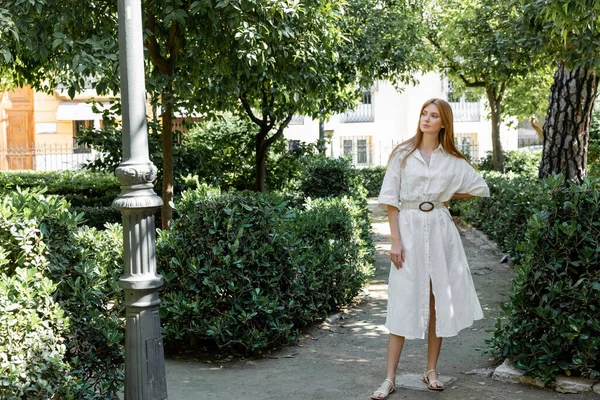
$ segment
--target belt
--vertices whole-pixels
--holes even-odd
[[[431,201],[417,202],[409,202],[405,201],[400,203],[400,209],[406,209],[419,210],[425,212],[429,212],[435,209],[446,208],[446,205],[442,202],[437,201],[429,202]]]

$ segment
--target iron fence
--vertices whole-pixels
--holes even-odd
[[[49,171],[73,170],[80,169],[82,165],[101,157],[101,154],[93,149],[75,145],[63,144],[53,144],[35,145],[27,146],[13,146],[6,148],[0,146],[0,170],[26,170]]]

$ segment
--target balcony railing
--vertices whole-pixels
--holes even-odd
[[[302,115],[295,115],[297,114],[293,115],[291,121],[290,119],[289,125],[304,125],[304,116]]]
[[[480,102],[469,102],[461,98],[458,102],[449,102],[453,112],[455,122],[480,122]]]
[[[366,122],[374,122],[373,104],[363,104],[358,105],[353,111],[346,112],[340,115],[340,121],[343,123]]]

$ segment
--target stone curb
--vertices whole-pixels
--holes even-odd
[[[568,377],[560,375],[555,378],[555,382],[548,386],[558,392],[563,393],[582,393],[593,392],[600,395],[600,382],[588,379]],[[545,387],[544,383],[536,378],[524,376],[524,372],[513,367],[507,358],[503,364],[496,368],[491,379],[503,382],[516,383],[539,387]]]

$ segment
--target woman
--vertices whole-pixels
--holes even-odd
[[[446,101],[439,99],[430,99],[423,105],[416,135],[395,148],[390,159],[379,197],[379,205],[387,209],[391,235],[391,268],[389,277],[387,318],[385,325],[389,332],[387,359],[387,376],[380,388],[371,394],[372,399],[386,399],[395,389],[396,372],[405,337],[424,339],[428,329],[428,359],[423,380],[431,390],[443,390],[444,386],[438,379],[436,368],[443,337],[455,336],[460,331],[484,316],[476,294],[460,237],[447,208],[449,199],[468,198],[474,196],[489,196],[489,189],[482,178],[455,146],[454,139],[452,109]]]

